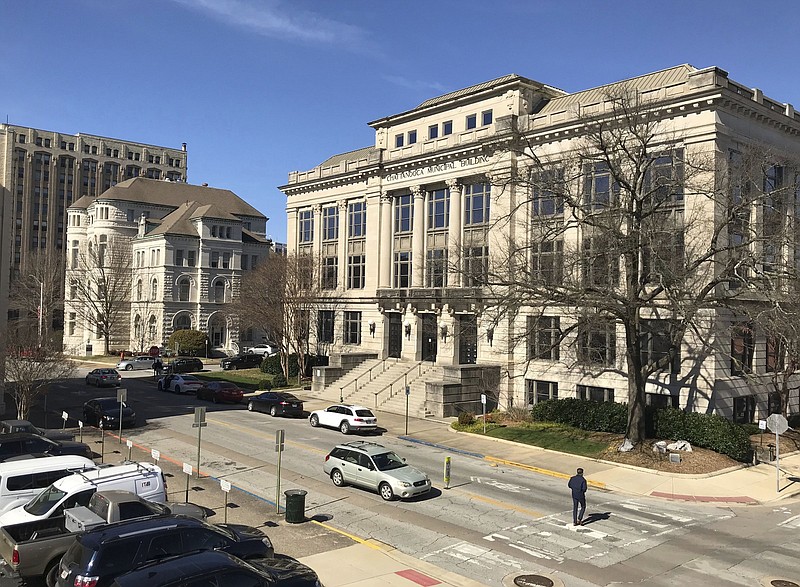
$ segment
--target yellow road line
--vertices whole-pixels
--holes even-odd
[[[368,539],[364,539],[319,521],[315,520],[310,520],[314,523],[331,531],[349,538],[357,542],[373,549],[382,551],[386,549],[379,545],[372,542]]]
[[[467,495],[471,498],[505,509],[515,511],[529,515],[536,518],[545,516],[545,513],[520,507],[498,500],[477,494],[458,488],[452,488],[449,490],[443,490],[448,491],[454,490]]]
[[[571,477],[570,475],[521,463],[516,462],[489,456],[485,456],[484,459],[488,461],[524,469],[530,471],[558,478],[567,479]],[[600,489],[606,489],[606,483],[594,481],[587,479],[587,485]]]

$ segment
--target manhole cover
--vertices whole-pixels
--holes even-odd
[[[552,580],[544,576],[538,575],[521,575],[514,578],[514,584],[519,587],[553,587],[554,583]]]
[[[774,587],[800,587],[797,582],[781,579],[776,579],[771,581],[770,580],[770,585]]]

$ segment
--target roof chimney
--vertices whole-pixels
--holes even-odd
[[[184,142],[182,144],[182,151],[185,152],[186,152],[187,148],[187,144]]]

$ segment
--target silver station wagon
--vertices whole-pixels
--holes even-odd
[[[386,502],[398,498],[408,498],[427,493],[431,488],[431,481],[426,473],[406,464],[405,460],[392,451],[379,444],[363,441],[357,441],[338,445],[324,458],[323,470],[337,487],[351,484],[376,491]]]

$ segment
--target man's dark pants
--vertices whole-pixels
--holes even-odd
[[[582,520],[585,512],[586,506],[585,497],[580,498],[573,498],[573,522],[577,524],[579,520]],[[578,510],[580,505],[580,512]]]

